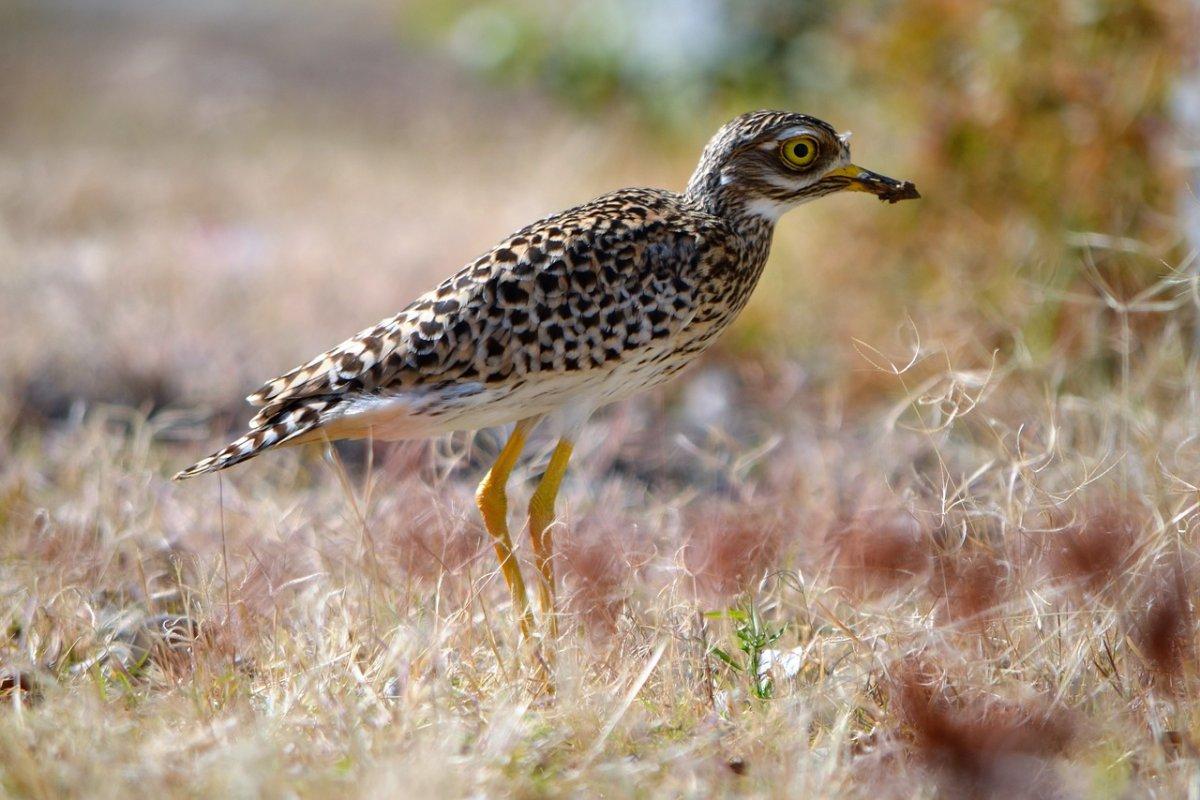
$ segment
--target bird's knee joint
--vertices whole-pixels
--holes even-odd
[[[475,497],[477,505],[486,518],[495,513],[505,513],[507,509],[507,501],[503,486],[488,480],[483,480],[477,489]]]

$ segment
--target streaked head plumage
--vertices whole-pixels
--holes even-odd
[[[723,125],[707,144],[688,186],[687,194],[722,213],[741,214],[774,220],[793,207],[813,199],[847,189],[869,192],[890,202],[919,196],[911,183],[898,181],[857,167],[851,162],[848,133],[840,133],[830,124],[812,116],[791,112],[763,110],[744,114]]]

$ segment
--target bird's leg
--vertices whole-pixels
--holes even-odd
[[[538,587],[541,612],[549,621],[551,637],[557,637],[558,629],[555,608],[555,583],[554,579],[552,538],[550,528],[555,519],[555,502],[572,453],[573,446],[571,441],[564,437],[557,443],[546,469],[529,502],[529,523],[531,540],[541,578]]]
[[[509,477],[523,449],[528,432],[536,422],[536,418],[528,418],[519,422],[495,461],[479,485],[476,494],[476,501],[482,515],[487,531],[491,535],[502,573],[511,592],[521,631],[525,639],[531,635],[533,619],[523,579],[515,555],[507,524],[507,509],[506,486]]]

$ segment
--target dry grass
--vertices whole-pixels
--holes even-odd
[[[300,120],[304,109],[337,109],[299,91],[280,58],[227,43],[256,81],[225,77],[251,94],[207,119],[175,118],[207,107],[153,91],[195,79],[188,41],[156,29],[136,38],[135,58],[107,59],[125,35],[103,27],[31,28],[4,97],[23,112],[0,149],[2,258],[0,442],[0,793],[9,796],[446,796],[1071,797],[1183,796],[1197,781],[1196,528],[1200,394],[1191,338],[1198,323],[1194,263],[1169,272],[1144,254],[1078,250],[1082,288],[1065,297],[1031,286],[1005,301],[1070,317],[1070,346],[1034,359],[1014,326],[957,317],[918,321],[892,342],[874,334],[881,322],[844,314],[837,327],[860,328],[865,341],[838,340],[857,375],[811,378],[769,348],[750,359],[717,355],[676,390],[613,409],[588,430],[566,488],[560,547],[565,616],[553,698],[541,694],[472,504],[472,484],[497,438],[342,451],[344,463],[314,451],[264,457],[217,480],[170,484],[171,471],[223,436],[233,400],[259,379],[378,316],[508,228],[578,195],[550,178],[570,172],[589,185],[676,182],[688,164],[624,157],[618,125],[583,128],[526,97],[507,100],[547,121],[538,140],[512,115],[497,120],[482,144],[468,124],[486,101],[432,67],[382,60],[420,90],[367,95],[404,128],[384,135],[378,121]],[[1127,302],[1086,264],[1139,259],[1140,274],[1161,272]],[[468,231],[451,224],[467,194],[496,213]],[[515,509],[527,498],[536,456],[513,484]],[[871,387],[880,402],[858,403],[846,386]],[[66,96],[76,103],[68,113],[33,100]],[[803,262],[801,248],[785,241],[777,260]],[[371,60],[347,82],[371,88]],[[214,425],[179,408],[218,408]],[[116,82],[114,64],[144,65]]]
[[[931,428],[929,394],[913,398],[895,427],[867,419],[874,447],[832,425],[809,434],[787,432],[757,464],[714,467],[710,494],[646,491],[640,477],[603,467],[605,451],[632,449],[657,433],[619,415],[594,427],[570,482],[568,523],[561,534],[567,631],[558,648],[557,695],[539,696],[530,657],[517,643],[506,597],[470,504],[471,458],[406,447],[381,463],[350,468],[350,493],[340,488],[336,464],[295,454],[266,459],[217,482],[176,487],[164,477],[192,446],[162,444],[177,419],[100,408],[55,430],[11,437],[0,478],[4,624],[0,780],[10,794],[357,794],[708,794],[714,790],[765,796],[952,795],[1118,796],[1154,791],[1176,796],[1192,781],[1195,719],[1195,489],[1184,481],[1198,468],[1186,415],[1195,380],[1150,361],[1157,374],[1128,376],[1183,388],[1178,409],[1166,418],[1143,407],[1065,400],[1033,417],[1045,369],[1009,366],[973,391],[970,411]],[[521,478],[514,506],[530,489]]]

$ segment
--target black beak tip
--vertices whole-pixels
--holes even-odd
[[[881,201],[894,204],[902,200],[919,199],[921,196],[913,183],[909,181],[902,181],[888,186],[878,193],[877,195]]]

